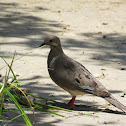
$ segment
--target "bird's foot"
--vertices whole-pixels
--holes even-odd
[[[59,106],[66,109],[74,109],[75,107],[75,106],[68,103],[69,104],[65,104],[59,105]]]
[[[74,103],[76,96],[73,96],[71,100],[70,100],[68,104],[62,105],[60,106],[66,109],[74,109],[75,108]]]
[[[70,103],[66,104],[66,108],[69,109],[74,109],[75,108],[74,104],[68,104]]]

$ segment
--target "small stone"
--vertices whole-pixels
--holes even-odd
[[[106,124],[108,123],[104,121],[104,124]]]
[[[65,27],[63,27],[63,29],[68,29]]]
[[[101,70],[107,70],[103,68],[102,68]]]
[[[119,70],[126,70],[126,68],[122,68]]]
[[[102,23],[102,25],[107,25],[109,23]]]
[[[102,32],[98,32],[98,34],[102,34]]]
[[[103,34],[103,38],[106,38],[108,36],[104,35]]]

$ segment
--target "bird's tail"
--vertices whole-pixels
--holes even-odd
[[[110,97],[105,97],[106,100],[114,106],[121,110],[125,113],[126,113],[126,106],[125,106],[122,104],[116,99],[111,95]]]

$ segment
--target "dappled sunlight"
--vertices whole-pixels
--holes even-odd
[[[121,0],[113,1],[115,0],[105,1],[97,0],[93,1],[87,0],[88,1],[80,0],[76,1],[67,0],[69,1],[51,0],[44,0],[28,1],[24,0],[20,1],[12,1],[6,2],[3,0],[0,3],[0,55],[9,63],[11,62],[14,52],[16,51],[15,61],[14,62],[12,68],[18,76],[19,82],[24,81],[24,83],[20,83],[20,88],[29,90],[30,93],[55,100],[62,103],[67,103],[72,98],[68,93],[56,85],[51,79],[48,73],[47,64],[47,57],[50,49],[47,46],[39,48],[39,45],[42,44],[47,35],[54,35],[59,37],[65,54],[83,64],[91,73],[95,74],[104,73],[104,78],[97,78],[120,102],[126,105],[126,101],[125,97],[120,97],[119,94],[125,91],[126,57],[126,47],[125,12],[125,1]],[[62,114],[67,118],[60,117],[46,112],[35,111],[37,122],[37,126],[59,126],[60,124],[64,126],[71,125],[80,125],[91,126],[96,125],[100,126],[105,124],[114,125],[124,125],[124,115],[115,108],[109,105],[105,105],[105,100],[98,97],[87,94],[83,96],[77,96],[75,103],[76,107],[72,113],[57,110],[53,110],[57,113]],[[8,111],[3,113],[3,117],[7,118],[1,123],[4,124],[15,116],[19,115],[18,111],[12,112]],[[8,69],[1,57],[0,62],[0,74],[3,78]],[[28,96],[30,100],[35,100],[41,103],[52,105],[54,103],[44,100]],[[20,123],[20,125],[26,125],[22,117],[20,117],[10,123],[10,125]],[[78,112],[81,112],[84,111],[84,113],[95,114],[99,116],[99,118],[94,118],[92,117],[79,115]],[[33,117],[32,113],[28,111],[29,108],[25,107],[25,108],[32,123]],[[10,101],[6,101],[5,108],[10,108],[13,103]],[[110,108],[111,111],[107,111],[106,108]],[[58,107],[60,105],[54,104]],[[81,108],[80,105],[84,105]],[[15,108],[15,105],[11,107]],[[1,77],[0,80],[2,82]]]

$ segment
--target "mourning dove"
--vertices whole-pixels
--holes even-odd
[[[113,97],[105,87],[89,72],[83,65],[76,61],[72,59],[66,55],[64,53],[61,46],[60,40],[58,37],[54,36],[48,36],[47,38],[46,36],[44,43],[41,44],[40,47],[46,45],[48,45],[50,48],[51,49],[49,54],[47,63],[48,65],[48,71],[51,78],[57,85],[65,90],[71,94],[72,98],[67,105],[67,108],[72,109],[74,106],[74,102],[77,95],[92,94],[103,98],[116,107],[124,112],[126,112],[126,107]]]

